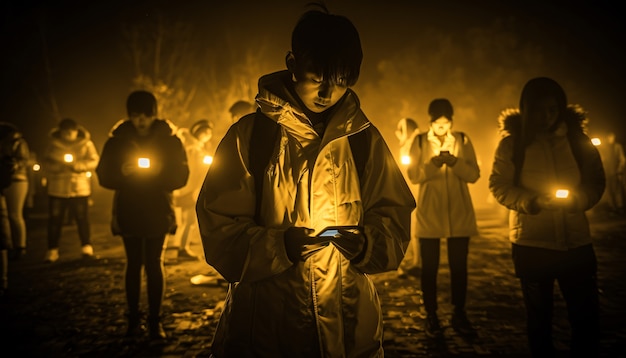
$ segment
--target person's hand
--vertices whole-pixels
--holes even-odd
[[[121,168],[121,172],[123,176],[129,176],[133,174],[137,171],[137,167],[138,168],[136,163],[131,161],[126,161],[128,162],[123,163]]]
[[[304,261],[314,253],[328,245],[329,242],[313,235],[314,231],[313,229],[301,227],[289,227],[284,234],[285,246],[289,259],[293,262]]]
[[[446,153],[441,153],[440,156],[445,164],[449,166],[454,166],[456,163],[458,159],[457,157],[453,155],[448,152],[444,152]]]
[[[561,209],[570,210],[574,207],[574,203],[573,195],[571,194],[566,198],[556,198],[555,196],[547,195],[541,195],[537,197],[536,202],[537,206],[542,210],[557,210]]]
[[[353,260],[359,256],[360,254],[364,252],[366,244],[366,240],[365,236],[361,230],[353,229],[339,229],[339,234],[334,236],[330,240],[334,245],[342,254],[345,258],[349,260]]]
[[[439,168],[443,166],[444,162],[444,159],[442,155],[436,155],[438,156],[433,156],[431,159],[431,163],[437,167]]]

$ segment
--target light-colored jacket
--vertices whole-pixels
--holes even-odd
[[[50,133],[50,143],[45,153],[43,161],[43,167],[47,180],[47,189],[48,195],[61,198],[80,197],[91,196],[92,186],[91,177],[99,161],[99,156],[94,144],[90,138],[90,134],[84,127],[79,126],[77,139],[72,142],[68,142],[62,139],[58,128],[53,129]],[[69,153],[73,158],[73,162],[65,162],[64,156]]]
[[[407,169],[408,175],[412,183],[419,184],[419,192],[417,202],[417,235],[421,238],[434,238],[467,237],[477,235],[478,233],[474,209],[469,190],[468,183],[474,183],[480,178],[480,172],[473,146],[468,136],[459,132],[449,132],[446,137],[443,146],[431,131],[416,136],[411,147],[411,163]],[[439,154],[440,150],[447,150],[458,159],[454,166],[450,167],[444,164],[440,169],[431,162],[432,157]]]
[[[263,113],[280,125],[280,138],[265,173],[259,223],[255,222],[255,186],[248,159],[249,147],[255,114],[246,116],[230,127],[218,147],[197,202],[198,219],[207,262],[214,267],[231,283],[225,306],[215,335],[213,347],[216,356],[303,357],[382,357],[382,312],[376,289],[368,275],[395,270],[402,260],[410,238],[410,213],[416,205],[399,168],[381,135],[362,113],[356,93],[349,90],[328,122],[324,136],[320,138],[285,86],[292,79],[287,70],[261,77],[257,99]],[[363,225],[367,243],[364,257],[360,262],[350,263],[331,243],[303,261],[292,263],[285,250],[284,231],[291,226],[309,227],[318,232],[330,225]],[[348,137],[362,130],[371,131],[367,163],[360,183]]]
[[[188,128],[178,128],[177,135],[181,140],[186,152],[189,171],[189,177],[185,186],[173,192],[175,206],[189,207],[192,211],[195,206],[196,200],[207,172],[210,163],[205,163],[205,157],[210,154],[203,143],[191,134]]]
[[[577,162],[568,139],[568,128],[564,123],[552,134],[539,136],[526,147],[518,185],[514,181],[515,166],[513,160],[514,142],[519,126],[512,123],[522,121],[518,110],[506,110],[501,116],[501,130],[503,137],[497,147],[488,186],[499,203],[510,209],[509,222],[510,231],[509,236],[511,242],[519,245],[558,250],[567,250],[591,243],[589,224],[585,211],[594,206],[601,198],[605,185],[604,173],[599,153],[586,135],[580,133],[580,163]],[[558,188],[567,188],[576,199],[576,207],[572,210],[538,210],[533,203],[539,195],[553,195]],[[582,111],[570,106],[566,116],[584,116]]]

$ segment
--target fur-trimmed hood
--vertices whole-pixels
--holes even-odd
[[[68,142],[64,140],[61,136],[61,129],[57,127],[54,128],[50,131],[49,136],[51,139],[53,144],[60,147],[79,147],[83,145],[91,140],[91,136],[89,131],[84,127],[79,124],[77,128],[78,132],[76,140],[72,142]]]
[[[521,131],[522,120],[520,110],[515,108],[510,108],[502,111],[498,119],[499,127],[499,132],[502,138],[512,135],[519,134]],[[584,133],[586,133],[588,119],[587,114],[581,106],[577,105],[568,105],[564,114],[564,122],[567,124],[568,128],[574,128],[580,130]]]

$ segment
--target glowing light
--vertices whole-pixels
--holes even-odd
[[[565,189],[558,189],[557,191],[556,189],[555,196],[557,198],[561,198],[563,199],[568,197],[569,195],[569,190]]]
[[[38,171],[42,168],[40,166],[38,163],[34,163],[32,167],[33,171],[37,172]]]
[[[138,164],[139,168],[150,168],[150,159],[148,158],[138,158]]]
[[[403,155],[401,158],[401,164],[406,165],[407,165],[411,163],[411,159],[410,156],[406,155]]]
[[[87,171],[86,173],[86,177],[89,178],[93,177],[92,176],[92,172],[91,171]]]
[[[74,158],[72,154],[64,154],[64,160],[66,163],[70,163],[74,161]]]
[[[207,165],[208,165],[212,164],[213,160],[213,157],[210,155],[205,155],[203,159],[203,163]]]
[[[595,146],[599,146],[601,144],[601,140],[599,138],[595,137],[591,139],[592,144]]]

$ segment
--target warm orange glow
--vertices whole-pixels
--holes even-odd
[[[38,163],[34,163],[32,167],[33,171],[37,172],[38,171],[42,168],[40,166]]]
[[[567,198],[569,195],[569,190],[565,189],[557,189],[555,193],[556,198]]]
[[[150,159],[148,158],[139,158],[138,160],[138,164],[139,168],[150,168]]]
[[[592,144],[595,146],[599,146],[601,144],[601,140],[599,138],[595,137],[591,139]]]
[[[208,165],[212,164],[213,160],[213,157],[209,155],[205,155],[207,156],[204,156],[203,163],[207,165]]]
[[[66,163],[70,163],[74,161],[74,158],[72,154],[64,154],[64,160]]]
[[[87,171],[86,173],[86,177],[91,178],[92,176],[92,172],[91,171]]]
[[[407,165],[411,163],[411,159],[410,156],[406,155],[403,155],[401,158],[401,164],[406,165]]]

